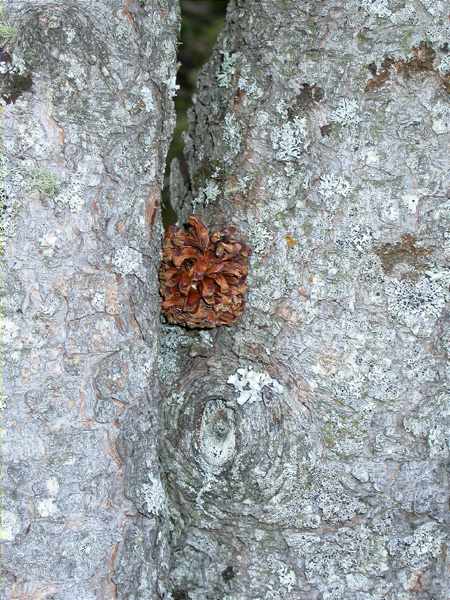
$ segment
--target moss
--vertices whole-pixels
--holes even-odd
[[[12,41],[14,38],[16,34],[16,29],[3,23],[0,23],[0,44],[4,44]]]
[[[0,45],[5,45],[3,44],[10,43],[15,37],[17,32],[16,28],[8,24],[5,19],[5,12],[4,8],[3,3],[0,3]]]
[[[360,30],[356,36],[356,41],[357,39],[358,44],[363,45],[368,43],[371,41],[369,37],[365,34],[367,34],[367,30],[363,30]]]
[[[328,447],[333,447],[336,443],[336,437],[335,439],[336,431],[334,425],[330,422],[326,422],[322,428],[322,434],[324,445]]]
[[[54,174],[49,171],[45,169],[34,169],[31,173],[31,179],[29,183],[29,189],[33,191],[37,191],[51,198],[55,197],[57,193],[59,188],[59,184],[58,180]]]

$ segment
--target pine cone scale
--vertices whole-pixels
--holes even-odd
[[[186,228],[169,227],[166,232],[163,247],[163,257],[160,270],[160,289],[162,297],[162,310],[169,322],[197,328],[207,328],[232,324],[241,316],[245,306],[245,295],[247,291],[248,258],[251,252],[249,247],[241,240],[237,238],[237,231],[233,226],[210,234],[204,224],[196,216],[190,216]]]

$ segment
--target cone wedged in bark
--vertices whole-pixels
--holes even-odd
[[[247,289],[248,260],[250,249],[238,236],[236,228],[231,226],[210,234],[204,224],[195,216],[190,216],[185,228],[169,227],[165,234],[163,248],[163,257],[160,270],[160,291],[163,299],[162,311],[169,322],[193,328],[211,328],[222,325],[230,325],[242,315],[245,305],[245,296]]]

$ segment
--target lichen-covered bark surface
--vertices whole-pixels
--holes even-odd
[[[166,152],[174,124],[172,98],[174,90],[178,17],[176,3],[171,0],[91,0],[59,2],[8,0],[4,9],[16,37],[2,53],[1,95],[5,104],[4,141],[6,180],[3,205],[4,277],[2,292],[5,403],[2,416],[2,490],[1,503],[2,599],[98,600],[156,598],[163,587],[167,548],[159,516],[165,505],[156,452],[159,424],[159,393],[155,368],[159,322],[157,276],[160,248],[159,201]],[[24,88],[23,79],[33,82]]]
[[[184,217],[193,209],[209,224],[237,224],[253,248],[247,310],[239,325],[195,334],[170,325],[165,331],[161,366],[165,387],[162,457],[171,502],[173,559],[171,573],[173,598],[228,600],[297,598],[303,600],[446,600],[450,594],[447,549],[448,515],[448,462],[450,411],[445,390],[445,349],[450,337],[444,319],[449,277],[444,265],[447,258],[449,104],[448,9],[444,2],[237,0],[230,5],[226,26],[213,57],[200,78],[187,144],[190,179],[183,194],[176,168],[171,179],[175,206],[184,200]]]

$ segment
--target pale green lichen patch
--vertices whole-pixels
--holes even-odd
[[[335,210],[341,198],[345,198],[351,193],[351,186],[348,180],[343,176],[332,173],[325,173],[320,179],[317,190],[319,195],[326,207],[330,210]]]
[[[325,421],[322,430],[324,444],[331,450],[341,455],[345,455],[354,457],[364,454],[367,444],[367,434],[368,420],[365,421],[359,417],[333,414],[329,420]]]
[[[47,169],[40,168],[38,169],[34,169],[30,174],[30,178],[28,186],[31,191],[37,191],[45,196],[52,198],[56,196],[59,188],[59,182],[57,177],[52,172]]]
[[[198,192],[197,196],[192,200],[192,206],[193,212],[196,212],[198,208],[205,208],[212,203],[215,203],[220,195],[221,191],[219,184],[213,179],[207,182]]]
[[[221,52],[222,58],[221,63],[217,72],[216,78],[219,86],[222,87],[229,87],[233,78],[235,74],[235,67],[237,56],[225,50]]]
[[[294,161],[300,158],[307,148],[308,144],[307,139],[306,118],[295,117],[292,121],[289,121],[278,127],[274,128],[271,135],[272,143],[276,158],[281,161]]]
[[[20,531],[21,527],[20,519],[18,515],[10,511],[2,510],[0,517],[0,541],[13,541],[15,537]]]
[[[332,112],[329,120],[337,122],[346,127],[354,127],[360,124],[362,119],[360,103],[354,98],[344,98],[339,101],[336,107]]]
[[[124,246],[116,250],[112,259],[112,264],[115,271],[122,274],[127,275],[135,274],[136,275],[143,275],[144,269],[142,255],[140,252],[127,246]]]
[[[388,309],[393,318],[404,324],[417,334],[431,331],[450,298],[448,288],[450,281],[448,271],[431,270],[415,280],[391,280],[385,283],[385,291],[388,302]]]
[[[58,185],[57,180],[50,181],[46,177],[46,187],[52,191],[52,196],[54,199],[55,206],[62,210],[68,209],[73,213],[79,213],[84,205],[85,201],[84,195],[85,189],[81,182],[76,178],[62,185]]]
[[[0,2],[0,45],[4,45],[13,41],[17,33],[16,28],[8,23],[6,19],[5,11],[3,2]]]

